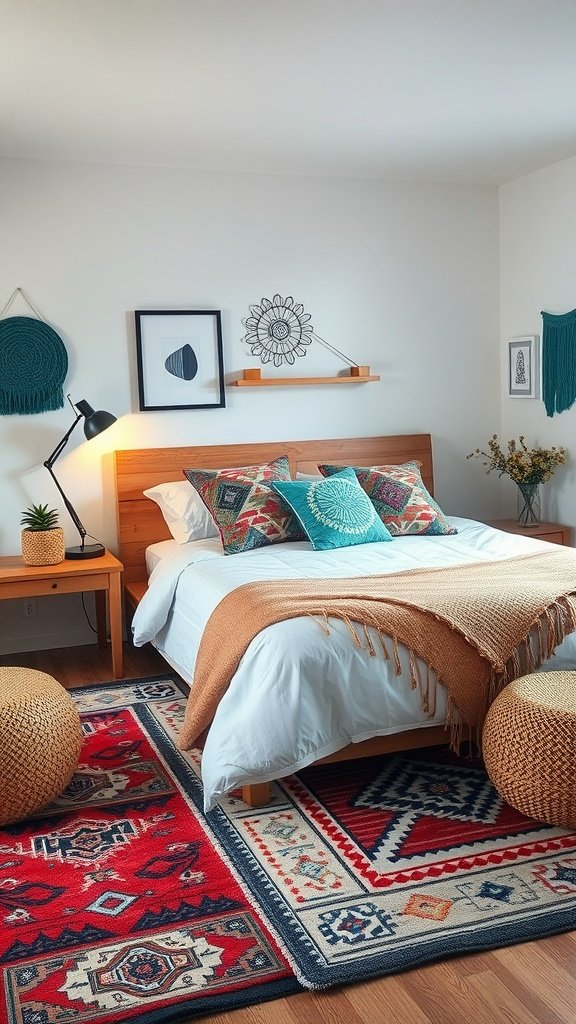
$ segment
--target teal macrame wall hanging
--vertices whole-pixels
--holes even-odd
[[[16,288],[0,315],[0,415],[19,414],[33,414],[61,408],[64,404],[63,385],[68,367],[68,358],[64,344],[59,336],[39,315],[21,288]],[[4,316],[17,293],[21,294],[36,316],[27,316]]]
[[[564,314],[553,314],[542,312],[543,325],[542,340],[542,382],[543,398],[548,417],[552,417],[555,412],[560,413],[570,408],[576,400],[576,309]]]

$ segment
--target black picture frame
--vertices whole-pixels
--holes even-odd
[[[135,321],[138,375],[139,407],[141,411],[189,409],[212,409],[225,407],[225,390],[221,319],[220,310],[135,310]]]

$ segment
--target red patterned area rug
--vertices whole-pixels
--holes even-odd
[[[257,902],[230,862],[202,813],[197,810],[198,790],[196,776],[173,745],[174,723],[180,719],[185,700],[171,676],[70,691],[80,710],[85,739],[77,772],[65,793],[44,812],[24,822],[0,828],[0,1020],[1,1024],[112,1024],[162,1022],[234,1008],[300,990],[287,959]]]
[[[178,751],[174,743],[186,701],[173,675],[74,690],[86,736],[78,771],[64,795],[35,818],[0,830],[0,962],[3,980],[0,1008],[1,1024],[119,1024],[137,1017],[139,1024],[156,1024],[231,1009],[309,988],[318,988],[389,974],[455,954],[507,945],[571,929],[576,919],[576,834],[535,823],[503,804],[481,768],[468,761],[428,751],[313,768],[275,784],[271,805],[251,811],[235,793],[204,817],[198,757]]]

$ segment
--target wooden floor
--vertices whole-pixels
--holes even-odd
[[[576,931],[547,939],[454,959],[378,980],[320,993],[308,992],[245,1009],[204,1018],[212,1024],[391,1024],[576,1024]],[[0,657],[0,665],[22,665],[48,672],[70,687],[111,679],[110,655],[91,646]],[[138,651],[125,644],[125,676],[136,677],[170,670],[162,658],[148,646]]]

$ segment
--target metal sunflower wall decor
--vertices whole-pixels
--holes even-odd
[[[263,297],[259,304],[251,305],[250,310],[251,315],[245,319],[244,324],[246,328],[245,342],[250,345],[251,355],[258,355],[263,364],[271,362],[278,368],[283,362],[294,365],[296,356],[304,356],[311,342],[313,333],[310,314],[306,313],[301,303],[296,303],[291,296],[283,297],[276,293],[271,300]]]
[[[263,296],[259,304],[249,306],[250,315],[243,321],[246,331],[243,341],[247,343],[253,356],[258,356],[262,363],[281,367],[283,363],[293,365],[297,356],[305,356],[313,340],[349,365],[348,373],[334,376],[308,377],[282,376],[263,377],[260,368],[244,369],[242,378],[232,382],[236,387],[277,386],[325,383],[361,383],[380,380],[379,375],[370,374],[370,366],[361,366],[315,332],[303,305],[294,301],[290,295],[284,298],[278,292],[271,300]]]

